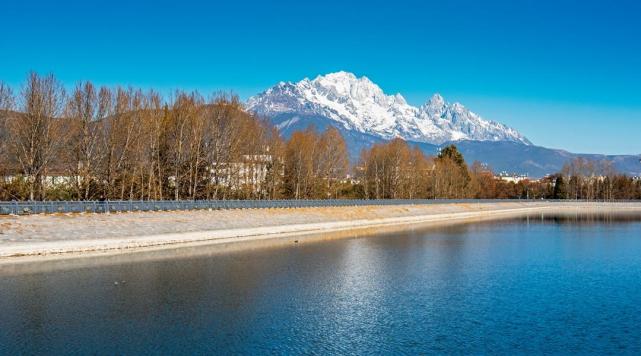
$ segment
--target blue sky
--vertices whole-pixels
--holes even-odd
[[[632,1],[416,1],[239,1],[211,2],[167,1],[42,1],[4,0],[1,15],[4,34],[0,38],[0,80],[19,86],[28,71],[54,72],[67,86],[84,79],[107,85],[119,84],[158,88],[165,91],[175,88],[234,91],[244,99],[282,80],[292,81],[340,70],[367,76],[389,93],[401,92],[412,104],[419,105],[436,91],[451,101],[459,101],[483,116],[515,127],[539,145],[581,152],[641,154],[641,1]]]

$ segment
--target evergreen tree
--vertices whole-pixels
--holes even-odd
[[[454,144],[442,148],[438,156],[438,160],[442,163],[445,161],[450,161],[454,163],[459,169],[466,182],[469,182],[470,176],[467,165],[461,152],[457,148]]]
[[[448,158],[455,162],[458,166],[467,168],[463,155],[460,153],[455,145],[449,145],[442,149],[437,157],[442,160],[443,159]]]
[[[562,175],[558,175],[555,180],[553,194],[553,199],[562,199],[566,198],[566,189],[564,180]]]

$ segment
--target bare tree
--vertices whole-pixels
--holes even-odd
[[[265,197],[268,199],[274,199],[281,198],[282,194],[282,189],[284,170],[284,164],[285,144],[281,138],[278,131],[275,127],[266,125],[268,123],[263,123],[267,129],[266,133],[267,137],[266,152],[269,156],[269,160],[267,163],[264,185],[265,191]]]
[[[8,85],[1,81],[0,82],[0,111],[9,111],[14,109],[15,105],[15,100],[12,89]]]
[[[15,103],[12,89],[7,85],[0,81],[0,174],[5,175],[11,171],[10,165],[10,158],[8,152],[7,141],[9,136],[7,131],[8,125],[8,121],[13,113]],[[3,179],[0,183],[0,199],[7,199],[12,195],[5,187],[7,180]]]
[[[426,180],[430,171],[430,165],[423,153],[416,149],[411,149],[404,140],[398,138],[386,143],[374,145],[371,149],[362,152],[358,171],[364,186],[365,193],[368,198],[382,199],[420,197],[426,194],[427,188]]]
[[[337,188],[341,179],[345,178],[349,165],[346,143],[343,137],[337,129],[332,127],[327,129],[320,137],[318,141],[318,159],[315,163],[319,166],[317,175],[323,180],[325,184],[319,197],[326,198],[332,197],[336,198],[338,194]]]
[[[318,136],[313,128],[308,128],[307,130],[293,133],[286,145],[284,158],[285,162],[284,171],[284,186],[287,197],[298,199],[307,199],[312,197],[315,182],[314,171],[314,159],[316,155]]]
[[[67,104],[67,117],[71,122],[71,132],[70,147],[71,155],[69,173],[74,179],[77,196],[81,199],[87,200],[93,197],[92,190],[96,185],[97,169],[101,163],[102,155],[100,143],[101,125],[110,113],[105,102],[107,88],[102,88],[98,93],[91,82],[78,83]]]
[[[173,101],[167,115],[165,139],[166,147],[166,158],[168,173],[171,177],[171,183],[173,190],[173,197],[176,201],[180,199],[184,189],[189,186],[189,155],[190,141],[198,139],[193,134],[192,125],[196,124],[197,117],[200,113],[200,108],[203,104],[203,100],[197,93],[187,94],[183,92],[177,92]]]
[[[137,151],[139,154],[135,163],[138,167],[138,195],[141,200],[148,199],[163,200],[163,189],[164,173],[162,169],[161,154],[161,144],[164,134],[166,118],[163,111],[163,104],[162,99],[157,92],[151,90],[142,97],[141,108],[139,112],[139,117],[141,129],[141,139],[139,143]]]
[[[21,103],[22,115],[17,115],[15,119],[10,122],[11,139],[10,145],[19,162],[24,174],[28,178],[29,200],[44,199],[43,179],[46,177],[47,171],[58,150],[65,143],[65,131],[63,127],[63,122],[60,118],[64,105],[64,90],[52,74],[42,77],[35,73],[31,73],[22,91]]]
[[[105,132],[101,135],[103,149],[105,153],[105,159],[103,167],[103,181],[107,188],[107,197],[115,199],[133,198],[133,185],[136,173],[133,158],[136,143],[140,137],[140,123],[138,119],[141,93],[132,89],[126,90],[119,88],[112,94],[104,93],[104,104],[107,110],[112,112],[107,123],[101,126]]]

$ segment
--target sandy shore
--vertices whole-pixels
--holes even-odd
[[[236,210],[220,211],[188,211],[108,214],[74,214],[19,216],[0,216],[0,265],[25,260],[32,261],[54,256],[61,258],[99,252],[120,253],[135,250],[170,248],[192,244],[224,244],[291,237],[304,241],[307,236],[340,232],[365,230],[372,232],[385,228],[421,224],[421,226],[519,216],[536,213],[641,212],[641,203],[591,203],[506,202],[483,204],[446,204],[415,206],[389,206],[277,209]]]

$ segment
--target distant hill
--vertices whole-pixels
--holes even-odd
[[[503,171],[527,174],[532,177],[539,177],[560,171],[564,164],[578,157],[599,161],[606,160],[611,161],[619,172],[631,175],[641,175],[641,164],[638,156],[630,155],[614,155],[580,154],[571,153],[563,150],[553,149],[531,145],[525,145],[513,142],[490,142],[468,141],[454,142],[461,151],[468,162],[478,161],[489,164],[497,172]]]

